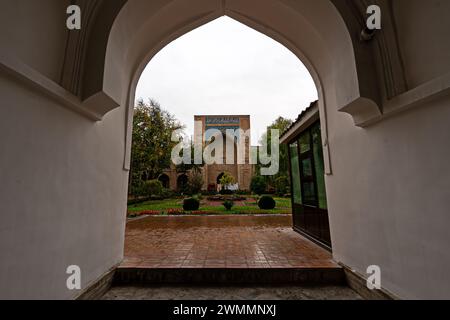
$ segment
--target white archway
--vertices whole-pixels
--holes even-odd
[[[129,0],[122,9],[113,24],[106,49],[101,97],[110,97],[120,105],[127,106],[127,136],[124,166],[127,170],[130,159],[131,131],[131,123],[136,87],[141,74],[148,62],[167,44],[186,33],[221,16],[226,15],[274,39],[289,49],[303,62],[310,72],[317,87],[323,126],[324,145],[327,173],[331,174],[331,167],[328,155],[326,108],[342,110],[355,109],[355,104],[366,116],[378,113],[378,106],[370,99],[361,97],[357,68],[352,41],[348,30],[339,12],[330,1],[299,1],[294,4],[276,0],[215,1],[203,0],[195,0],[187,2],[182,0],[162,1],[156,3],[143,0]],[[106,105],[103,110],[109,109]]]

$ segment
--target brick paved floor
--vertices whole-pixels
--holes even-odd
[[[316,267],[325,268],[337,268],[330,253],[304,238],[292,230],[291,216],[208,216],[192,217],[188,216],[176,217],[161,217],[150,217],[128,222],[126,232],[125,259],[121,267],[126,268],[134,267],[145,268],[312,268]]]

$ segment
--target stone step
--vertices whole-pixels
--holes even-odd
[[[341,267],[331,268],[256,268],[251,269],[247,268],[243,269],[239,268],[178,268],[174,269],[166,268],[134,268],[118,268],[115,273],[113,283],[114,286],[124,286],[135,285],[139,286],[152,285],[242,285],[250,284],[255,285],[281,285],[285,284],[292,285],[346,285],[346,280],[344,271]]]
[[[97,299],[106,300],[142,300],[146,301],[159,300],[169,300],[173,301],[182,300],[200,301],[211,300],[231,300],[243,303],[257,304],[257,301],[278,300],[360,300],[363,299],[353,290],[345,286],[304,286],[288,285],[284,286],[262,285],[249,285],[225,286],[221,285],[213,286],[202,286],[198,285],[190,286],[184,286],[168,285],[166,286],[157,285],[153,286],[119,286],[113,287]]]

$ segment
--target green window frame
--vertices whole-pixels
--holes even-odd
[[[313,147],[312,145],[313,152],[314,164],[316,179],[316,184],[318,200],[318,207],[321,209],[328,209],[327,203],[327,199],[325,181],[325,176],[324,159],[322,142],[321,131],[321,127],[318,121],[311,129],[312,141]]]
[[[303,204],[302,191],[301,185],[300,170],[299,154],[298,143],[296,142],[289,145],[289,150],[291,167],[292,191],[292,196],[294,204],[301,205]]]
[[[291,170],[292,190],[293,203],[299,205],[305,205],[326,210],[328,209],[325,181],[325,176],[323,152],[320,122],[316,122],[300,134],[296,142],[290,144],[289,147]]]

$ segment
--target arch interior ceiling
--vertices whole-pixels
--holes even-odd
[[[80,32],[70,32],[69,36],[61,85],[80,99],[84,105],[101,119],[105,114],[130,100],[126,95],[134,85],[146,64],[163,46],[185,33],[222,15],[226,15],[260,31],[280,42],[299,56],[311,72],[319,89],[334,91],[332,100],[328,99],[338,110],[352,115],[356,124],[362,126],[369,124],[383,115],[383,103],[408,90],[402,66],[391,9],[390,0],[377,1],[384,11],[384,27],[371,42],[362,42],[359,36],[365,24],[367,1],[361,0],[346,1],[336,0],[311,1],[307,0],[293,1],[269,0],[191,0],[154,1],[138,0],[75,0],[82,9],[85,26]],[[298,30],[292,29],[292,24],[297,24]],[[299,29],[311,31],[298,33]]]

